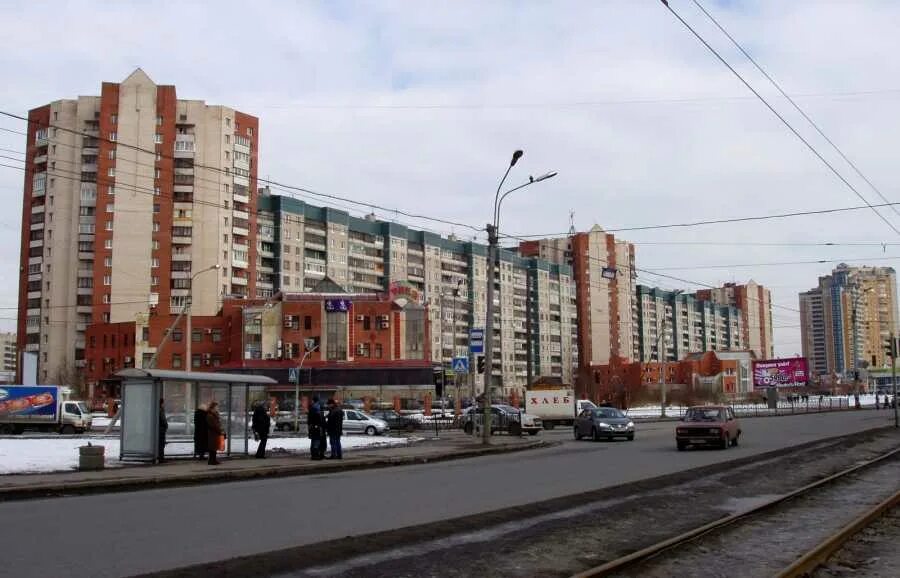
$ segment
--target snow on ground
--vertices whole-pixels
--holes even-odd
[[[855,403],[852,396],[825,396],[820,400],[818,396],[810,396],[808,403],[802,401],[791,404],[783,398],[779,400],[777,411],[763,404],[740,403],[726,404],[733,407],[738,417],[790,412],[792,408],[797,412],[827,410],[853,407]],[[631,418],[648,418],[661,417],[661,406],[657,404],[629,408],[625,413]],[[687,407],[679,406],[668,406],[666,412],[668,417],[680,417],[686,412]],[[875,398],[874,394],[860,395],[860,405],[865,406],[875,406]]]
[[[76,437],[47,437],[31,438],[25,437],[0,438],[0,474],[41,473],[59,471],[68,471],[78,468],[78,447],[89,444],[105,446],[106,467],[121,467],[125,464],[119,461],[120,440],[116,438]],[[410,438],[355,436],[343,436],[342,441],[342,449],[351,450],[364,448],[393,447],[406,446],[411,442]],[[308,453],[310,440],[306,438],[270,438],[266,448],[271,452]],[[193,444],[189,441],[175,440],[166,444],[166,455],[176,456],[181,455],[188,456],[192,454]],[[249,443],[249,450],[252,455],[256,450],[259,444],[251,439]]]

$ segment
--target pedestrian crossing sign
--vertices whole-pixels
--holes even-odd
[[[452,361],[451,368],[455,373],[463,374],[467,374],[469,371],[469,361],[467,357],[454,357]]]

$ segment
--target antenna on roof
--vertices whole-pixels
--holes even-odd
[[[576,230],[574,224],[574,210],[570,210],[569,213],[570,227],[569,231],[569,235],[575,235],[577,231]]]

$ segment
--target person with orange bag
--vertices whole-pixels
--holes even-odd
[[[218,402],[212,401],[209,405],[207,411],[207,428],[209,456],[208,465],[218,465],[222,463],[217,460],[216,454],[223,449],[221,445],[225,437],[222,428],[221,420],[218,408]]]

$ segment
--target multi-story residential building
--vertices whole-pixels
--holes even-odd
[[[273,287],[286,293],[307,291],[326,276],[351,292],[382,292],[399,283],[420,291],[429,307],[431,348],[434,360],[449,365],[453,357],[468,357],[469,329],[484,327],[486,318],[487,247],[377,219],[372,215],[360,219],[340,210],[311,205],[296,199],[260,192],[259,276],[272,281]],[[527,384],[529,331],[533,348],[532,371],[534,376],[548,376],[571,382],[579,345],[575,336],[575,288],[571,267],[541,259],[522,257],[511,251],[501,250],[494,280],[496,285],[493,383],[508,393]],[[482,381],[469,374],[478,392]],[[263,223],[271,223],[271,229],[262,233]]]
[[[826,339],[822,293],[819,287],[799,294],[800,304],[800,317],[802,340],[802,349],[803,355],[808,361],[810,373],[815,376],[828,375],[828,371],[826,351]]]
[[[137,323],[136,357],[153,353],[172,317],[186,308],[188,296],[193,294],[192,312],[197,315],[216,315],[225,296],[256,297],[272,289],[254,275],[257,248],[256,189],[258,119],[227,107],[176,98],[175,86],[157,85],[139,68],[121,83],[103,83],[100,95],[55,101],[30,111],[24,192],[18,323],[19,349],[38,354],[38,382],[72,383],[85,366],[85,331],[90,324]]]
[[[732,283],[727,283],[720,288],[700,290],[696,292],[697,299],[709,301],[719,305],[731,305],[740,310],[742,321],[743,341],[748,349],[754,353],[757,359],[770,359],[774,357],[771,292],[767,289],[751,280],[747,284],[739,285]]]
[[[15,380],[17,365],[17,341],[15,333],[0,333],[0,383],[10,383]]]
[[[633,359],[637,356],[638,339],[635,330],[633,315],[635,304],[636,287],[635,252],[632,244],[615,238],[595,225],[590,231],[571,234],[566,237],[522,242],[518,248],[521,254],[571,266],[574,274],[577,312],[578,358],[580,373],[589,375],[590,367],[607,363],[614,357]]]
[[[730,351],[747,349],[742,312],[734,306],[717,304],[690,294],[637,285],[637,305],[635,316],[639,345],[639,360],[643,362],[658,361],[677,361],[692,353],[711,351]]]
[[[800,295],[803,355],[808,358],[813,369],[819,376],[853,379],[856,371],[868,367],[885,367],[889,361],[885,352],[885,344],[889,342],[890,335],[897,332],[898,314],[896,275],[894,269],[889,267],[853,267],[842,263],[835,268],[831,275],[820,277],[817,287]]]

